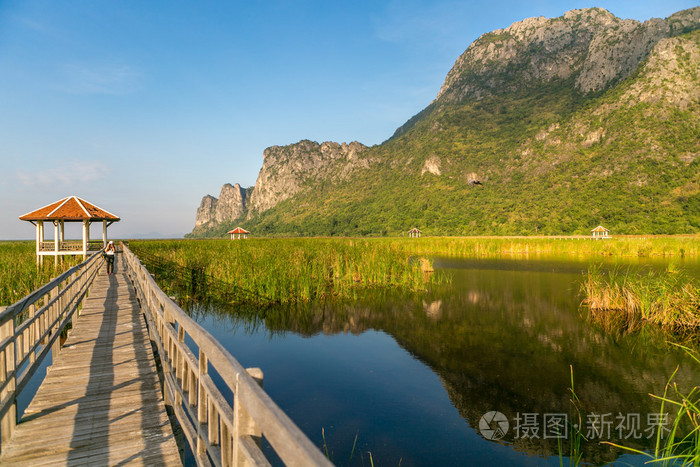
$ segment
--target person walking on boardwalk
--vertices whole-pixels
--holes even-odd
[[[107,263],[107,274],[114,274],[115,247],[114,242],[110,241],[105,249],[105,256]]]

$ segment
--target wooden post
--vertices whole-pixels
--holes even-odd
[[[239,441],[242,436],[251,436],[260,447],[262,432],[256,425],[254,420],[240,402],[238,380],[241,376],[238,375],[234,397],[233,414],[233,453],[232,466],[246,466],[245,458],[241,455],[239,447]],[[256,382],[261,388],[263,385],[263,371],[259,368],[249,368],[245,370]]]
[[[50,329],[49,338],[53,337],[54,334],[58,333],[59,328],[59,324],[53,324],[57,319],[59,315],[60,311],[60,300],[55,300],[58,294],[58,285],[52,289],[50,293],[52,302],[54,299],[55,301],[50,308],[49,319],[49,323]],[[52,345],[52,366],[56,359],[60,350],[60,336],[61,335],[57,336]]]
[[[173,350],[175,358],[174,367],[175,365],[175,381],[180,380],[180,384],[184,391],[188,386],[187,377],[189,376],[186,368],[185,355],[181,350],[184,345],[185,333],[183,327],[178,325],[177,341],[173,346]],[[182,399],[179,390],[176,394],[176,406],[180,406],[182,403]]]
[[[206,356],[200,347],[199,352],[198,385],[197,416],[197,420],[200,426],[208,423],[208,404],[207,397],[202,379],[202,377],[208,373],[208,361]],[[205,455],[206,448],[202,436],[198,431],[196,451],[196,455]],[[208,429],[209,440],[211,438],[212,428],[209,424]]]
[[[12,405],[0,421],[0,442],[3,449],[11,437],[17,422],[17,404],[15,392],[16,384],[16,375],[13,374],[4,390],[0,394],[0,400],[5,400],[8,395],[12,394]],[[14,372],[16,363],[14,333],[15,335],[14,322],[14,318],[10,318],[0,326],[0,340],[10,337],[13,339],[2,353],[0,360],[1,365],[0,370],[0,380],[4,381],[8,379],[9,374]]]
[[[103,233],[103,248],[106,247],[107,243],[107,221],[105,220],[102,221]]]
[[[38,337],[37,328],[37,322],[34,318],[36,310],[36,304],[33,303],[29,306],[28,311],[28,320],[32,323],[29,327],[29,337],[28,341],[30,345],[33,345],[36,341]],[[30,364],[34,363],[36,359],[36,354],[33,350],[30,355],[29,360]],[[29,351],[29,349],[26,350]]]

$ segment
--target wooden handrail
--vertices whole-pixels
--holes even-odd
[[[50,349],[55,359],[61,347],[60,336],[77,311],[78,315],[81,303],[104,261],[100,254],[94,254],[82,263],[68,270],[12,305],[0,312],[0,439],[3,447],[10,438],[17,422],[17,398],[41,364]]]
[[[123,246],[123,257],[148,324],[150,335],[158,350],[163,370],[165,404],[171,406],[199,465],[231,466],[248,465],[270,465],[260,448],[261,438],[265,438],[285,465],[316,466],[328,466],[333,465],[308,438],[262,389],[263,372],[257,368],[246,369],[214,338],[174,303],[158,286],[151,275],[127,246]],[[212,367],[233,395],[233,401],[227,400],[208,375]],[[194,342],[194,351],[187,342]]]

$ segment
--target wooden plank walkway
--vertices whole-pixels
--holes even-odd
[[[0,465],[181,465],[180,456],[162,398],[158,377],[145,322],[119,254],[114,275],[107,275],[104,267],[97,278],[70,335],[16,429],[11,439],[0,456]]]

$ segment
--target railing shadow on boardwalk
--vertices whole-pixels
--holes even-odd
[[[112,350],[114,343],[116,322],[107,316],[111,311],[111,305],[115,302],[117,293],[116,280],[109,276],[110,282],[104,301],[104,317],[97,337],[102,337],[102,344],[105,348],[105,352],[94,352],[90,364],[90,375],[85,397],[78,400],[77,412],[75,417],[76,421],[84,417],[85,412],[93,415],[92,424],[99,426],[109,423],[109,409],[110,401],[106,399],[99,400],[95,406],[87,407],[90,396],[99,393],[102,386],[114,387],[114,372],[110,369],[113,365]],[[79,438],[74,436],[71,442],[71,450],[68,454],[68,464],[77,461],[76,454],[81,442]],[[109,447],[106,443],[98,448],[102,451],[95,454],[108,455]]]
[[[103,304],[104,316],[97,337],[99,348],[93,353],[90,363],[89,379],[84,397],[77,399],[76,421],[89,418],[92,426],[110,426],[130,417],[139,416],[141,424],[140,428],[142,433],[147,433],[153,428],[143,408],[154,403],[153,398],[146,395],[159,393],[160,383],[149,367],[138,366],[136,375],[129,379],[117,379],[115,372],[122,366],[133,360],[137,362],[147,361],[153,357],[145,350],[151,345],[143,332],[136,332],[142,318],[139,306],[131,306],[128,314],[119,322],[117,312],[123,301],[123,294],[129,290],[125,287],[119,287],[118,276],[108,276],[109,285],[106,291]],[[158,443],[159,438],[151,436],[146,447],[119,461],[118,465],[127,464],[139,460],[148,459],[148,463],[154,465],[166,465],[167,459]],[[133,407],[124,408],[118,416],[110,412],[111,398],[102,397],[107,392],[121,392],[126,390],[138,396],[133,402]],[[84,462],[84,454],[79,450],[85,447],[85,441],[77,432],[71,442],[71,450],[68,454],[68,464]],[[109,459],[110,444],[107,442],[93,446],[91,455],[97,458]],[[133,350],[133,359],[125,360],[119,357],[119,353],[126,345]],[[135,300],[132,293],[127,302]],[[125,341],[133,345],[121,344]]]

